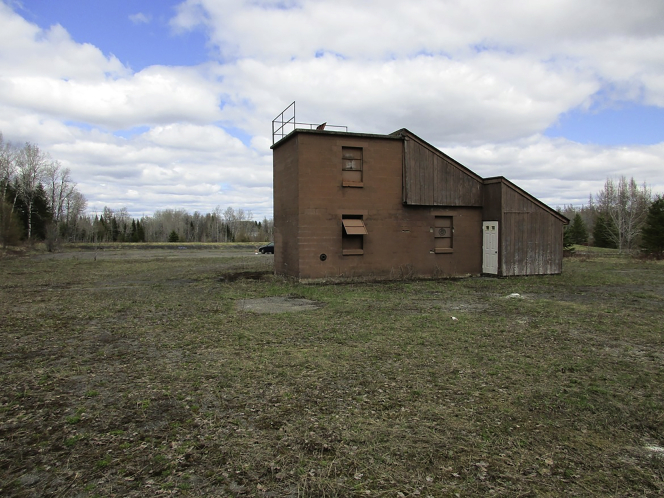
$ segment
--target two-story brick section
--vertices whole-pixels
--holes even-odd
[[[483,178],[405,129],[387,135],[296,129],[273,145],[275,248],[275,272],[302,280],[347,277],[399,278],[405,275],[416,277],[447,277],[488,274],[501,276],[555,274],[562,272],[563,244],[563,226],[570,220],[502,177]]]

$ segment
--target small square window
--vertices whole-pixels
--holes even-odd
[[[342,215],[342,255],[363,255],[363,236],[368,234],[367,230],[361,215]]]
[[[363,187],[363,152],[362,148],[352,147],[342,147],[342,185],[345,187]]]
[[[453,217],[449,216],[436,216],[434,223],[434,253],[449,253],[453,252]]]

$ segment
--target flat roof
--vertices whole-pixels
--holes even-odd
[[[348,136],[352,137],[394,140],[403,140],[403,137],[390,134],[377,134],[363,133],[323,130],[309,129],[297,128],[292,131],[273,144],[270,148],[273,149],[292,137],[300,133],[320,135]]]

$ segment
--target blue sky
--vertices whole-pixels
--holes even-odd
[[[89,43],[97,47],[106,54],[113,54],[123,63],[137,71],[152,65],[195,65],[203,63],[209,59],[210,51],[206,46],[206,36],[202,30],[196,30],[176,33],[170,28],[169,23],[176,13],[176,6],[181,2],[164,0],[141,1],[131,0],[91,0],[87,1],[75,0],[39,1],[21,1],[22,8],[16,9],[25,19],[35,23],[45,30],[56,23],[62,25],[74,40],[80,43]]]
[[[546,0],[493,2],[488,0],[418,0],[406,3],[393,0],[146,0],[90,1],[0,0],[0,129],[6,141],[34,142],[70,169],[93,210],[125,208],[137,215],[174,207],[205,212],[230,206],[252,212],[257,219],[272,214],[271,120],[293,100],[297,102],[297,121],[339,123],[356,132],[387,133],[406,127],[484,177],[503,175],[553,207],[584,202],[601,188],[607,177],[630,176],[664,193],[664,1],[640,0],[638,7],[619,0]]]
[[[619,145],[651,145],[664,142],[664,108],[627,103],[623,105],[617,104],[616,108],[596,110],[585,110],[575,109],[561,115],[558,122],[546,130],[545,135],[552,137],[561,137],[583,144]]]

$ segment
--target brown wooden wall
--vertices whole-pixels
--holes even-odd
[[[408,205],[437,206],[459,206],[478,207],[482,206],[482,179],[460,165],[436,149],[412,136],[406,136],[404,147],[403,202]]]
[[[522,193],[514,189],[508,183],[501,183],[502,215],[499,226],[500,247],[499,252],[499,274],[503,276],[557,274],[562,272],[563,250],[563,221],[542,207]]]
[[[502,182],[498,181],[491,183],[485,183],[483,190],[483,221],[495,221],[502,222]]]

